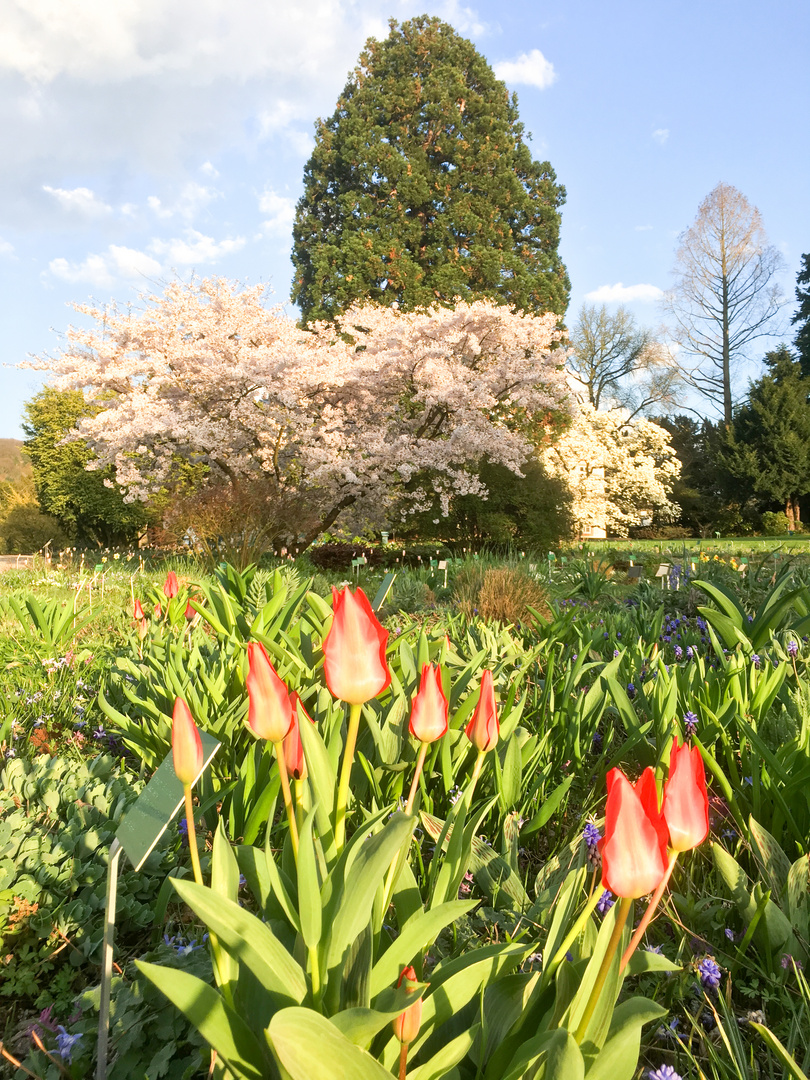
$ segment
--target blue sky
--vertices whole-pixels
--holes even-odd
[[[0,437],[19,437],[22,408],[41,385],[40,374],[14,368],[26,355],[57,351],[60,333],[76,318],[70,301],[132,302],[176,273],[269,282],[279,302],[289,298],[291,221],[316,117],[329,115],[367,36],[385,36],[389,15],[401,20],[426,11],[440,16],[473,41],[517,96],[535,158],[549,159],[567,190],[560,247],[572,280],[571,317],[586,298],[626,303],[641,322],[655,326],[663,319],[656,300],[670,284],[677,235],[691,224],[702,200],[720,180],[738,188],[761,212],[770,240],[784,255],[783,289],[791,300],[802,253],[810,251],[810,89],[805,62],[810,48],[810,4],[805,0],[683,0],[559,0],[555,3],[372,2],[368,0],[298,0],[294,11],[263,0],[0,0],[0,294],[2,302]],[[791,338],[787,305],[783,338]]]

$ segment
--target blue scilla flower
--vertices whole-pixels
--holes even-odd
[[[56,1038],[57,1044],[57,1051],[62,1059],[70,1064],[72,1061],[72,1053],[77,1044],[83,1037],[83,1033],[70,1034],[63,1025],[58,1025]]]

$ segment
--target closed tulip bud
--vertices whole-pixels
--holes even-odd
[[[664,878],[668,867],[666,836],[658,809],[653,769],[648,768],[635,789],[620,769],[614,768],[607,774],[608,794],[605,817],[605,836],[598,844],[602,857],[603,885],[619,897],[638,898],[654,891]]]
[[[174,706],[172,728],[172,744],[173,762],[175,774],[184,786],[191,786],[197,778],[203,766],[203,751],[199,733],[187,705],[181,698],[177,698]]]
[[[156,602],[154,606],[154,615],[155,619],[159,620],[162,615],[162,609],[160,603]]]
[[[139,599],[136,599],[134,603],[133,618],[136,620],[140,620],[145,619],[146,616],[141,603]]]
[[[306,718],[311,720],[300,701],[297,692],[293,692],[290,696],[292,708],[292,725],[283,742],[283,751],[288,775],[295,780],[304,780],[307,775],[307,766],[300,734],[299,717],[299,707]]]
[[[192,621],[195,617],[197,613],[193,607],[190,601],[189,601],[185,610],[185,617],[188,622]]]
[[[323,643],[325,681],[333,696],[350,704],[360,705],[376,697],[390,684],[391,676],[386,660],[387,631],[383,629],[373,612],[365,594],[361,588],[353,594],[346,588],[338,592],[333,586],[333,604],[334,616],[332,625]]]
[[[465,734],[479,752],[485,752],[495,748],[499,739],[499,726],[497,714],[492,673],[489,669],[485,669],[482,674],[479,699],[472,717],[465,729]]]
[[[443,691],[441,679],[441,668],[426,663],[422,669],[419,691],[413,699],[409,729],[411,734],[421,742],[431,743],[441,738],[447,732],[449,705]]]
[[[249,698],[248,724],[256,735],[273,743],[281,743],[289,732],[293,723],[293,711],[288,690],[274,669],[262,644],[257,642],[250,642],[247,648],[249,664],[249,672],[246,680]]]
[[[171,570],[168,574],[164,583],[163,589],[165,596],[169,599],[176,597],[179,591],[179,583],[175,572]]]
[[[703,761],[698,747],[680,746],[674,737],[670,760],[669,777],[664,788],[662,814],[669,832],[671,849],[680,852],[689,850],[700,844],[708,836],[709,828],[708,799]]]
[[[409,1044],[417,1037],[421,1026],[422,1010],[422,1000],[420,996],[414,1003],[403,1011],[393,1022],[394,1032],[400,1043]],[[408,966],[403,969],[397,984],[398,989],[404,982],[407,992],[415,990],[418,983],[417,975],[413,966]]]
[[[137,630],[138,636],[141,641],[143,641],[147,633],[148,623],[145,617],[138,621]]]

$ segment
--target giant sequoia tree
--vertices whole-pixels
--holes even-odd
[[[411,310],[457,299],[488,298],[531,313],[565,313],[570,284],[557,250],[564,191],[549,164],[534,161],[524,140],[516,102],[475,47],[439,19],[422,16],[398,26],[395,20],[385,41],[369,40],[331,118],[318,122],[315,148],[305,170],[305,190],[296,210],[293,261],[296,269],[291,297],[300,305],[305,322],[333,318],[355,303],[372,301]]]

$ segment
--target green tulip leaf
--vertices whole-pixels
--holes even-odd
[[[352,1043],[334,1024],[313,1010],[293,1007],[281,1010],[272,1019],[265,1035],[270,1046],[291,1080],[334,1080],[338,1077],[353,1080],[391,1080],[391,1074],[387,1071],[364,1050]]]
[[[646,998],[632,998],[616,1007],[611,1024],[609,1037],[586,1073],[588,1080],[631,1080],[637,1071],[642,1025],[666,1015],[666,1010]]]
[[[401,932],[373,966],[371,974],[371,996],[373,1000],[385,988],[397,982],[403,967],[409,965],[416,955],[432,944],[442,929],[476,907],[478,900],[464,901],[450,901],[435,908],[417,912],[403,927]]]
[[[308,949],[315,949],[320,944],[322,929],[322,912],[319,882],[313,832],[313,823],[316,811],[309,810],[300,830],[297,866],[298,898],[298,910],[301,934]]]
[[[235,1012],[226,1005],[219,993],[204,981],[184,971],[136,960],[136,966],[185,1016],[215,1050],[229,1070],[240,1080],[264,1080],[267,1076],[267,1065],[262,1047],[248,1024]]]
[[[277,1003],[277,1007],[290,1002],[298,1004],[304,1000],[308,989],[302,970],[271,931],[261,920],[235,903],[219,896],[210,889],[192,882],[175,879],[175,888],[181,898],[202,920],[217,937],[223,948],[248,967]]]

